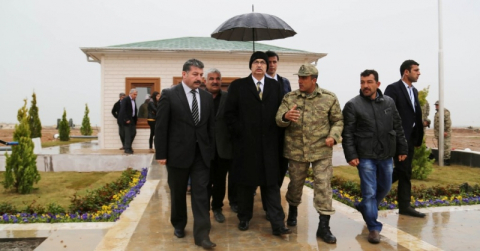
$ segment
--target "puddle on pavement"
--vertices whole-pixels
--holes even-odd
[[[44,148],[43,147],[41,154],[74,154],[76,150],[87,149],[92,150],[96,150],[100,149],[99,147],[98,140],[93,140],[95,141],[76,143],[67,145]]]

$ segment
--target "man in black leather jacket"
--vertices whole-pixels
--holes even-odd
[[[370,232],[367,240],[372,243],[379,243],[382,224],[377,221],[379,205],[391,188],[393,165],[393,156],[398,155],[399,161],[405,160],[408,152],[408,145],[403,133],[402,123],[394,102],[390,97],[384,96],[379,88],[378,73],[374,70],[365,70],[361,75],[361,89],[360,94],[349,101],[343,109],[344,125],[342,145],[346,159],[350,166],[357,166],[361,182],[362,201],[356,205],[357,210],[361,212]]]

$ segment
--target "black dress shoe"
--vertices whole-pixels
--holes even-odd
[[[249,229],[249,221],[240,221],[239,226],[238,224],[238,229],[242,231],[245,231]]]
[[[238,213],[238,205],[234,204],[233,204],[231,205],[230,206],[232,211],[236,213]]]
[[[411,207],[407,207],[409,208],[401,209],[399,210],[399,214],[404,215],[415,217],[417,217],[422,218],[426,216],[426,214],[420,212],[415,210],[415,209]]]
[[[213,249],[211,248],[216,247],[216,244],[207,239],[204,240],[199,243],[194,243],[198,246],[200,246],[204,248],[205,249]]]
[[[125,150],[124,153],[127,154],[133,154],[133,151],[131,150]]]
[[[178,238],[182,238],[185,237],[185,233],[184,229],[175,229],[174,231],[174,235]]]
[[[220,223],[223,223],[225,220],[225,218],[223,214],[222,215],[222,210],[220,209],[215,209],[217,210],[213,210],[215,220]]]
[[[285,226],[278,228],[272,231],[273,235],[279,236],[282,235],[291,234],[292,232],[288,227],[287,229]]]

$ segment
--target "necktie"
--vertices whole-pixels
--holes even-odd
[[[259,95],[260,99],[262,99],[262,93],[261,86],[261,82],[257,82],[257,91]]]
[[[199,121],[198,102],[197,104],[196,94],[196,90],[193,90],[189,91],[193,94],[192,107],[192,116],[194,120],[195,125],[197,125]]]
[[[414,111],[415,111],[415,103],[413,93],[412,87],[410,87],[408,88],[409,94],[411,101]]]

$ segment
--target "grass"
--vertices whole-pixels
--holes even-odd
[[[44,148],[56,146],[67,145],[75,143],[88,142],[93,140],[91,138],[89,139],[76,138],[72,138],[68,141],[61,141],[59,140],[47,142],[42,142],[42,148]]]
[[[100,187],[108,183],[115,181],[121,176],[122,172],[91,172],[87,173],[67,172],[41,172],[41,179],[38,184],[34,185],[33,193],[24,195],[5,190],[4,186],[0,184],[0,203],[4,202],[8,202],[20,209],[24,208],[35,200],[35,204],[39,204],[45,206],[50,203],[54,202],[59,205],[67,209],[70,204],[70,200],[74,193],[77,192],[82,195],[86,194],[86,190],[92,190]],[[4,181],[4,172],[0,172],[0,181]]]
[[[480,184],[480,168],[476,168],[454,165],[447,167],[441,167],[437,165],[433,165],[433,172],[429,175],[427,179],[423,180],[412,180],[412,186],[417,186],[424,185],[427,187],[453,185],[458,185],[462,184],[466,182],[470,185]],[[354,181],[360,183],[357,169],[355,167],[347,166],[341,166],[337,167],[334,167],[333,175],[343,178],[347,180]],[[393,187],[395,187],[399,184],[394,182]]]

